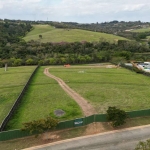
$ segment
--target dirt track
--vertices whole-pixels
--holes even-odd
[[[49,73],[49,68],[45,68],[44,73],[45,75],[56,80],[65,92],[69,94],[78,104],[81,108],[83,112],[84,116],[89,116],[96,113],[96,112],[92,106],[86,101],[88,100],[86,100],[73,90],[61,79]]]

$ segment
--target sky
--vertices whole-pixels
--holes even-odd
[[[89,23],[103,22],[106,22],[115,20],[122,21],[135,21],[150,22],[150,0],[0,0],[0,18],[3,19],[29,20],[33,20],[38,21],[36,20],[67,22]]]

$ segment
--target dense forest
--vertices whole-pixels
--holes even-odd
[[[30,65],[35,65],[39,64],[41,65],[68,64],[66,63],[72,64],[93,63],[106,62],[110,61],[119,63],[121,61],[128,61],[132,59],[141,60],[150,60],[150,58],[148,55],[144,56],[139,54],[146,53],[150,52],[149,43],[142,43],[135,41],[126,41],[120,40],[115,43],[110,43],[105,40],[98,42],[91,43],[86,41],[82,42],[67,43],[67,42],[54,43],[48,42],[50,43],[41,43],[39,39],[39,41],[33,41],[26,42],[22,39],[26,34],[32,30],[32,24],[50,24],[56,27],[59,27],[56,25],[61,24],[66,25],[71,23],[43,22],[39,21],[37,22],[14,20],[0,20],[0,35],[1,33],[0,42],[0,67],[3,67],[6,62],[9,66]],[[113,31],[113,28],[107,26],[112,22],[105,24],[107,24],[106,28]],[[72,23],[72,29],[73,27],[80,26],[76,23]],[[149,23],[145,23],[145,25],[149,26]],[[136,27],[137,22],[133,23]],[[145,32],[146,36],[149,34]],[[118,23],[117,21],[112,23]],[[117,27],[116,30],[120,30]],[[82,27],[85,25],[81,25]],[[134,54],[138,53],[138,55]],[[129,23],[124,23],[127,24]]]

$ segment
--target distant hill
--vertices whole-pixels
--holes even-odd
[[[91,42],[105,40],[112,43],[113,42],[119,40],[128,40],[128,39],[118,36],[112,34],[108,34],[104,33],[90,31],[78,29],[60,29],[47,25],[34,25],[34,27],[32,31],[30,32],[24,37],[25,41],[36,40],[42,40],[40,41],[44,43],[47,42],[74,42],[79,41],[77,42],[86,41]],[[39,38],[39,35],[42,35],[42,38]]]

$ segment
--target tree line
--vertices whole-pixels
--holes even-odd
[[[149,52],[150,52],[150,48],[145,45],[141,45],[135,42],[127,41],[120,41],[119,40],[117,44],[113,43],[110,43],[106,41],[93,43],[84,41],[85,42],[79,42],[69,43],[65,42],[55,43],[41,43],[36,41],[32,41],[26,42],[22,40],[22,41],[1,47],[0,58],[0,65],[2,68],[6,62],[10,66],[31,65],[38,65],[36,64],[45,65],[61,65],[69,63],[70,64],[96,63],[103,62],[113,61],[115,58],[123,60],[129,60],[134,57],[134,53]]]
[[[72,64],[95,63],[113,61],[117,62],[125,60],[126,61],[133,59],[140,56],[142,58],[140,55],[134,55],[137,53],[150,52],[149,44],[144,44],[134,41],[127,41],[121,40],[111,43],[104,39],[100,40],[100,42],[92,42],[94,43],[84,41],[71,43],[65,42],[54,43],[50,42],[46,43],[41,43],[39,39],[39,41],[32,41],[26,42],[22,39],[28,32],[32,30],[32,25],[27,21],[14,21],[7,20],[3,21],[0,21],[0,31],[1,35],[0,40],[0,67],[3,67],[6,62],[9,66],[32,65],[57,65]],[[144,55],[144,59],[146,59],[145,57]]]

